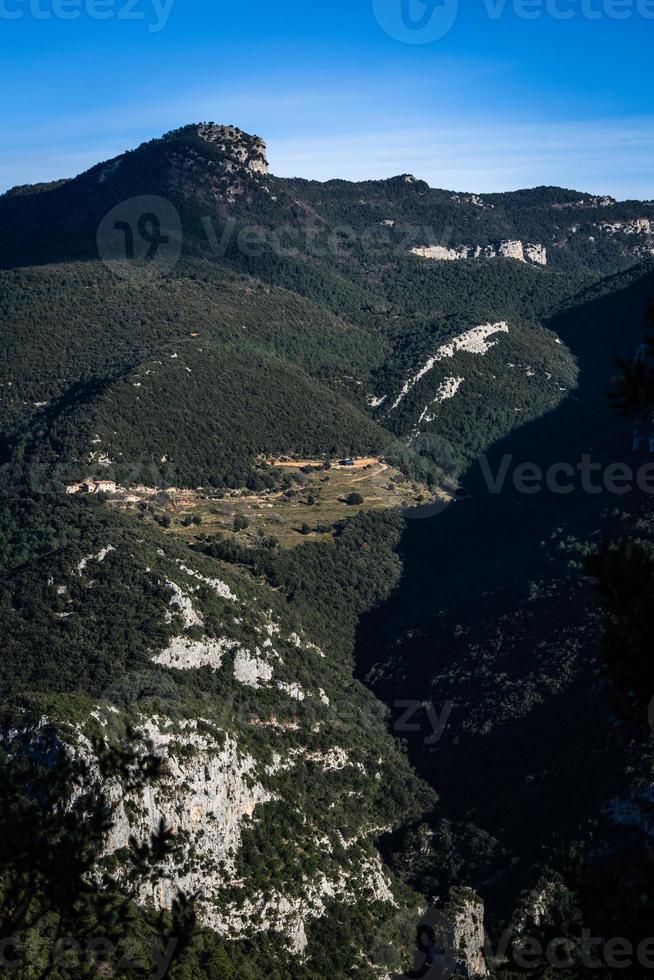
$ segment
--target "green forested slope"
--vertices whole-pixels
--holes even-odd
[[[189,487],[245,487],[258,458],[293,454],[311,458],[323,453],[333,457],[379,454],[391,440],[390,436],[334,391],[278,358],[253,352],[184,344],[111,383],[94,397],[59,416],[48,432],[49,444],[57,450],[53,460],[79,460],[80,478],[97,468],[97,459],[108,457],[100,466],[124,484]]]
[[[268,583],[241,568],[203,556],[137,518],[120,516],[96,501],[27,496],[0,502],[0,625],[6,640],[2,651],[0,763],[18,732],[41,731],[46,720],[73,746],[95,734],[120,748],[130,727],[151,733],[169,771],[149,806],[163,807],[168,822],[181,819],[185,829],[177,831],[173,879],[198,886],[195,900],[202,925],[218,914],[229,922],[245,918],[242,934],[198,928],[192,945],[175,966],[174,976],[212,975],[242,963],[242,977],[320,975],[320,964],[330,961],[335,976],[346,977],[355,963],[370,978],[369,948],[381,928],[404,908],[409,918],[419,899],[381,866],[377,841],[386,828],[399,826],[432,803],[434,794],[418,780],[386,730],[383,707],[353,678],[352,646],[357,616],[387,593],[400,572],[394,550],[400,525],[396,519],[363,516],[339,537],[336,547],[323,547],[294,568],[272,551],[266,558]],[[102,919],[95,926],[114,942],[142,955],[152,913],[134,907],[127,923]],[[265,929],[261,918],[272,895],[297,905],[308,939],[300,962],[292,953],[283,907],[268,909]],[[165,653],[174,644],[189,652],[221,647],[223,663],[173,666]],[[43,936],[56,932],[58,895],[35,893]],[[233,835],[235,823],[240,827],[235,862],[219,859],[221,834]],[[138,799],[124,789],[132,834],[143,835]],[[238,793],[260,792],[255,810],[240,809]],[[256,682],[241,672],[246,663],[270,665]],[[202,822],[188,824],[186,807],[209,807]],[[248,758],[247,787],[239,787],[239,766]],[[380,873],[387,884],[377,891],[369,885]],[[214,786],[206,802],[203,779]],[[113,866],[128,856],[118,849]]]
[[[393,277],[378,285],[378,311],[356,308],[352,324],[297,293],[221,269],[206,261],[186,260],[166,278],[122,280],[102,263],[88,262],[15,270],[0,274],[0,328],[5,342],[0,360],[0,380],[5,462],[37,457],[46,465],[61,463],[59,480],[86,477],[91,453],[113,460],[123,481],[191,485],[244,485],[257,455],[279,453],[347,455],[382,451],[390,440],[373,423],[367,395],[390,397],[438,344],[485,320],[511,317],[511,338],[504,358],[469,364],[465,411],[452,415],[448,405],[436,422],[425,427],[455,447],[461,459],[513,427],[516,406],[529,417],[548,409],[571,376],[563,355],[527,316],[540,316],[569,297],[578,281],[511,264],[437,270],[422,295],[413,289],[413,307],[409,306],[410,279],[394,294]],[[377,411],[374,420],[400,438],[410,435],[432,391],[428,385],[391,418]],[[520,377],[533,361],[541,376],[553,375],[542,393],[537,383]],[[515,405],[509,406],[492,388],[517,387]],[[465,417],[471,410],[477,418],[474,436]],[[384,298],[382,287],[393,295],[393,306]],[[515,355],[518,370],[505,368]],[[435,372],[430,380],[436,386],[443,373]],[[432,459],[440,467],[442,452]]]

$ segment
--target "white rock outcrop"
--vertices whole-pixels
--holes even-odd
[[[236,127],[211,124],[200,124],[197,128],[198,135],[207,142],[215,146],[227,156],[234,158],[253,174],[267,174],[269,169],[266,157],[266,143],[258,137],[251,137]]]
[[[410,392],[427,374],[431,372],[437,363],[447,358],[452,358],[458,352],[466,352],[483,356],[493,347],[495,342],[489,343],[488,338],[498,333],[509,333],[509,327],[505,320],[497,323],[481,325],[468,330],[439,347],[435,354],[429,358],[415,374],[405,382],[398,396],[392,406],[392,410],[396,409]]]
[[[247,821],[257,818],[257,809],[281,798],[261,783],[262,767],[240,744],[237,737],[218,728],[214,722],[202,719],[175,722],[163,716],[143,720],[136,728],[165,762],[164,777],[137,791],[125,790],[117,780],[105,782],[104,789],[113,808],[114,823],[106,843],[105,853],[110,856],[128,846],[131,837],[143,842],[162,822],[173,831],[177,847],[152,879],[141,884],[136,899],[157,908],[170,908],[179,890],[199,894],[198,911],[200,922],[228,939],[265,932],[278,933],[291,952],[299,956],[306,948],[308,922],[325,914],[328,903],[337,900],[347,905],[365,899],[395,906],[393,893],[379,856],[372,858],[360,850],[356,837],[346,843],[350,863],[332,872],[319,871],[302,882],[301,893],[285,894],[282,887],[271,894],[246,892],[236,901],[232,894],[245,886],[239,875],[237,859]],[[336,746],[323,752],[292,749],[285,758],[277,753],[267,775],[290,770],[303,758],[316,763],[323,772],[336,774],[349,765],[363,772],[360,763],[352,763],[345,749]],[[95,762],[90,742],[77,730],[73,751],[84,757],[95,771]],[[327,855],[344,842],[337,828],[320,842]],[[91,715],[105,730],[108,723],[104,713],[115,709],[98,707]],[[227,888],[231,893],[229,900],[221,895]]]
[[[552,204],[552,209],[557,210],[570,210],[603,207],[609,207],[614,206],[618,203],[615,198],[608,196],[591,196],[587,198],[582,198],[575,201],[560,203],[556,203]]]
[[[424,422],[430,423],[434,420],[434,416],[429,414],[432,407],[454,397],[459,390],[465,379],[461,377],[448,377],[441,384],[436,395],[429,405],[426,406],[419,419],[418,426]]]
[[[650,236],[654,235],[654,221],[648,218],[640,218],[627,221],[607,222],[600,223],[598,227],[605,232],[609,234],[642,235]]]
[[[526,261],[536,265],[547,266],[547,250],[543,245],[539,244],[527,243],[524,247],[524,255]]]
[[[328,902],[335,899],[349,905],[355,904],[356,899],[352,893],[353,879],[344,873],[331,877],[319,873],[311,882],[307,882],[305,893],[301,898],[290,898],[276,891],[268,900],[260,894],[247,900],[239,910],[234,912],[229,921],[229,930],[233,936],[246,932],[253,917],[260,916],[263,931],[281,931],[285,934],[290,950],[297,955],[303,953],[308,944],[306,925],[311,919],[320,918],[324,913]],[[357,886],[364,883],[371,900],[395,907],[396,903],[387,878],[378,858],[363,860],[355,877]],[[224,930],[223,935],[231,934]]]
[[[480,208],[487,208],[494,209],[496,205],[488,204],[480,195],[474,194],[454,194],[451,199],[453,202],[460,203],[470,204]]]
[[[111,544],[101,549],[98,553],[89,555],[81,560],[77,566],[76,571],[81,578],[85,572],[89,562],[95,562],[102,563],[107,558],[109,554],[113,553],[115,549]]]
[[[527,243],[517,240],[505,240],[500,242],[483,246],[462,245],[455,247],[440,245],[414,247],[410,250],[416,256],[435,261],[461,261],[480,258],[491,259],[499,257],[511,258],[524,263],[547,266],[547,249],[541,244]]]
[[[132,557],[157,588],[160,625],[180,634],[153,647],[148,654],[153,664],[175,671],[212,670],[220,673],[211,684],[186,684],[183,679],[152,670],[152,679],[162,678],[161,695],[127,698],[130,673],[121,680],[119,701],[110,687],[81,722],[44,722],[55,743],[88,763],[90,783],[103,786],[113,821],[103,850],[119,880],[128,864],[122,852],[133,843],[146,843],[162,824],[172,831],[173,851],[146,877],[130,886],[135,901],[154,909],[169,909],[180,891],[198,895],[198,921],[229,941],[254,939],[264,933],[299,957],[306,950],[311,921],[332,912],[333,904],[394,902],[389,880],[373,845],[379,834],[378,811],[371,805],[384,764],[369,772],[366,741],[327,727],[328,718],[336,719],[345,684],[325,653],[308,638],[293,616],[285,617],[283,603],[275,593],[235,575],[219,562],[209,563],[185,553],[185,561],[143,539],[144,551]],[[123,746],[126,722],[163,761],[161,776],[140,786],[102,773],[95,754],[93,737],[99,735],[112,745]],[[100,541],[70,563],[70,583],[93,574],[112,549]],[[307,853],[317,852],[317,862],[302,874],[269,876],[265,866],[281,847],[288,849],[289,868],[301,867]],[[299,808],[305,796],[313,802],[286,841],[287,806]],[[47,581],[53,592],[60,588],[53,574]],[[361,801],[360,818],[350,805]],[[257,825],[273,828],[261,835]],[[80,799],[82,791],[71,789],[71,795]]]
[[[252,816],[258,806],[274,798],[256,779],[256,760],[240,749],[235,739],[216,730],[215,738],[204,730],[211,730],[210,723],[204,722],[202,734],[196,721],[172,723],[168,718],[153,718],[141,726],[142,734],[151,740],[154,751],[166,760],[166,775],[154,784],[148,784],[138,793],[124,793],[120,784],[110,783],[105,788],[114,806],[114,824],[106,844],[106,853],[111,854],[127,846],[132,835],[138,840],[145,839],[162,821],[173,830],[184,853],[170,856],[156,882],[141,885],[140,897],[144,901],[153,900],[157,908],[169,908],[178,889],[203,893],[200,902],[202,920],[211,927],[224,926],[224,921],[207,900],[235,875],[235,855],[241,846],[242,829],[245,819]]]
[[[261,658],[259,649],[257,647],[257,657],[245,650],[238,650],[234,662],[234,677],[240,683],[255,689],[261,688],[262,682],[267,683],[272,679],[274,671],[271,665]]]
[[[152,662],[169,668],[181,670],[192,670],[207,667],[217,670],[221,668],[225,653],[231,650],[237,645],[234,641],[226,639],[206,639],[195,641],[183,636],[179,636],[172,638],[167,647],[152,658]]]
[[[166,585],[173,593],[172,597],[169,603],[171,610],[181,616],[185,628],[202,625],[202,619],[195,609],[191,599],[182,589],[179,585],[171,580],[167,580]],[[170,622],[172,618],[172,612],[167,615]]]
[[[367,403],[371,408],[376,409],[380,407],[387,399],[388,395],[378,396],[373,395],[375,394],[370,394],[367,398]]]
[[[221,580],[203,575],[192,569],[180,562],[179,565],[180,570],[190,577],[198,580],[212,589],[221,597],[234,602],[238,601],[237,597],[226,583]]]
[[[486,942],[484,919],[485,910],[483,901],[469,888],[455,888],[451,890],[445,913],[450,924],[449,935],[447,944],[459,961],[464,964],[468,976],[476,978],[489,976],[484,954]]]

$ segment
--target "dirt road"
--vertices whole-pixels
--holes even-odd
[[[320,467],[324,465],[325,460],[298,460],[280,461],[272,459],[267,461],[269,465],[278,468],[285,468],[300,469],[306,467]],[[345,467],[341,466],[337,463],[332,462],[332,468],[342,470],[363,469],[371,465],[375,465],[379,464],[385,466],[378,457],[366,457],[353,460],[353,466]]]

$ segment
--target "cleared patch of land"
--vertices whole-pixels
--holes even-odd
[[[221,495],[207,495],[199,491],[186,491],[146,498],[148,506],[154,518],[166,524],[168,532],[189,541],[219,533],[228,538],[237,538],[240,543],[254,546],[263,539],[274,537],[282,548],[290,548],[312,539],[329,540],[335,525],[361,511],[412,507],[447,497],[443,492],[412,481],[379,458],[371,458],[353,460],[353,465],[327,464],[319,460],[270,461],[276,468],[292,471],[292,481],[287,489],[257,493],[246,490],[228,491]],[[138,506],[132,495],[126,506]]]
[[[269,460],[269,465],[273,466],[278,469],[283,469],[300,470],[307,467],[321,467],[325,464],[323,460]],[[352,459],[347,465],[344,463],[332,464],[336,469],[343,470],[357,470],[366,469],[371,466],[378,465],[385,465],[376,457],[366,457]]]

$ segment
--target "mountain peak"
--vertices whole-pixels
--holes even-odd
[[[222,125],[211,122],[201,122],[184,126],[165,135],[164,140],[170,142],[186,138],[199,139],[209,144],[225,156],[253,173],[260,174],[268,174],[268,163],[266,157],[266,143],[260,137],[251,135],[232,125]]]

